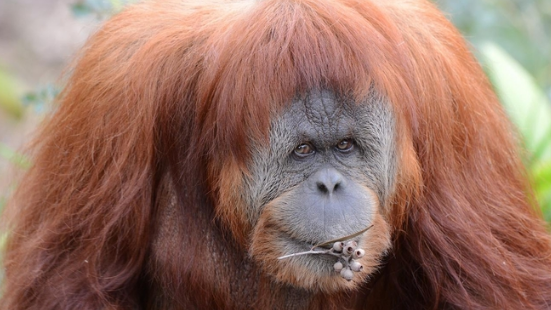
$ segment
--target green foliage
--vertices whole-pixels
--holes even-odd
[[[537,197],[547,221],[551,221],[551,103],[534,79],[524,68],[502,49],[491,42],[480,45],[481,59],[488,75],[502,103],[510,118],[521,134],[527,153],[525,157],[525,163],[532,177]]]
[[[538,200],[540,204],[545,217],[548,222],[551,222],[551,161],[546,161],[536,166],[532,169],[533,173],[533,178],[536,192]]]
[[[10,148],[4,144],[0,142],[0,160],[5,160],[12,164],[16,165],[16,166],[21,168],[26,169],[31,165],[30,161],[24,156]],[[0,212],[6,203],[7,199],[3,192],[0,192]],[[0,249],[1,247],[2,241],[0,241]],[[4,236],[0,236],[0,239]]]
[[[449,13],[449,17],[465,36],[476,48],[485,42],[491,41],[502,47],[516,59],[533,76],[537,84],[551,97],[551,41],[550,37],[551,31],[551,1],[545,0],[434,0],[443,11]]]
[[[523,137],[527,150],[530,152],[527,164],[531,165],[542,160],[551,160],[551,145],[549,142],[551,138],[551,105],[548,99],[532,77],[524,68],[502,49],[496,45],[491,43],[482,44],[480,49],[481,57],[487,73],[495,88],[496,92],[509,115],[510,119],[515,123]]]
[[[19,99],[18,92],[19,88],[18,84],[15,79],[0,69],[0,109],[5,111],[10,115],[17,119],[21,118],[23,114],[23,107]]]
[[[6,160],[11,163],[14,164],[19,167],[25,169],[29,167],[30,166],[30,162],[26,157],[19,153],[2,143],[0,143],[0,158]]]
[[[136,2],[136,0],[79,0],[71,5],[71,9],[74,15],[78,17],[90,15],[94,14],[100,18],[105,18],[110,16],[115,13],[120,11],[124,6],[132,2]]]
[[[448,13],[451,20],[479,52],[479,59],[485,68],[492,83],[511,120],[517,127],[527,151],[525,162],[533,181],[537,197],[547,221],[551,222],[551,60],[551,41],[549,37],[551,30],[551,1],[547,0],[433,0],[443,11]]]
[[[60,88],[53,84],[48,84],[45,86],[37,89],[36,91],[28,92],[24,95],[23,100],[23,104],[27,106],[32,106],[39,112],[48,111],[51,106],[51,104],[60,92]]]

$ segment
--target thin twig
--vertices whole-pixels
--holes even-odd
[[[311,250],[307,251],[290,254],[278,257],[279,260],[283,259],[302,255],[317,254],[327,254],[339,257],[342,256],[342,252],[334,252],[333,248],[326,250],[314,250],[315,248],[320,247],[331,244],[336,242],[343,241],[353,238],[365,232],[374,226],[372,225],[360,231],[347,236],[332,240],[321,243],[312,247]]]
[[[311,250],[309,251],[301,252],[285,255],[277,258],[279,259],[283,259],[301,255],[316,254],[329,254],[335,256],[339,256],[340,254],[332,252],[331,250]]]
[[[339,241],[344,241],[355,237],[365,232],[374,226],[372,225],[370,225],[370,226],[360,231],[347,236],[342,237],[337,239],[332,240],[321,243],[312,247],[312,250],[317,247],[321,247],[332,244]]]

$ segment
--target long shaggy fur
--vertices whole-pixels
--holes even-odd
[[[548,309],[551,305],[551,240],[532,200],[509,122],[482,72],[457,31],[429,2],[421,0],[282,0],[204,1],[164,0],[138,4],[115,16],[89,41],[74,66],[55,113],[41,129],[33,148],[33,165],[27,173],[6,213],[9,237],[4,263],[6,274],[1,305],[3,309],[125,309],[164,305],[153,293],[161,292],[185,308],[201,307],[238,308],[239,302],[276,307],[285,298],[287,306],[413,309],[482,308],[505,309]],[[246,216],[239,212],[241,182],[249,159],[251,139],[266,140],[272,115],[290,103],[296,94],[313,89],[328,89],[363,101],[373,88],[387,99],[395,113],[399,168],[396,191],[385,216],[393,231],[393,250],[378,275],[358,291],[334,295],[292,291],[287,287],[271,284],[249,265],[244,277],[239,276],[247,258],[242,255],[252,228],[243,224]],[[161,253],[151,246],[152,238],[165,223],[159,223],[158,205],[164,179],[169,179],[178,194],[179,213],[175,216],[190,228],[177,234],[186,245]],[[201,250],[206,236],[216,236],[218,263]],[[246,300],[231,299],[232,285],[249,288]],[[154,289],[151,283],[160,283],[165,287]],[[201,261],[215,265],[200,266]]]

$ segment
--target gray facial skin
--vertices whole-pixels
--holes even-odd
[[[254,227],[267,206],[272,207],[282,234],[292,242],[286,246],[289,252],[309,249],[312,245],[358,232],[372,224],[373,215],[387,205],[389,194],[392,190],[395,173],[394,134],[394,122],[389,106],[375,95],[366,103],[357,103],[336,96],[330,91],[314,91],[294,101],[291,106],[277,117],[271,126],[269,147],[260,144],[254,149],[251,172],[246,184],[247,214]],[[305,155],[300,153],[305,144],[311,150]]]

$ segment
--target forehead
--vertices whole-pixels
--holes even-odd
[[[285,123],[291,124],[298,136],[302,136],[307,139],[315,139],[321,141],[326,140],[340,139],[353,135],[354,129],[357,125],[357,117],[360,113],[360,106],[342,97],[336,96],[333,92],[325,91],[313,91],[302,97],[295,100],[282,116]]]

